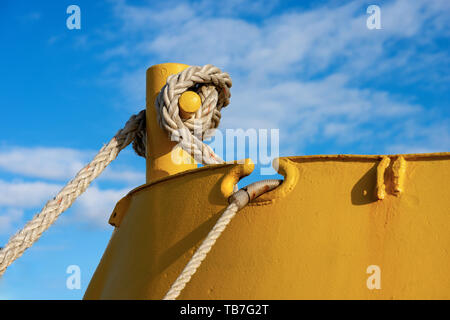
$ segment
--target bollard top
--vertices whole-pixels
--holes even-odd
[[[180,97],[178,103],[181,110],[182,111],[189,114],[195,113],[201,106],[201,99],[199,95],[195,92],[193,91],[185,91]]]

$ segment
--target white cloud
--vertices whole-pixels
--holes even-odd
[[[0,208],[0,235],[7,234],[11,234],[9,233],[13,232],[17,225],[21,220],[23,215],[23,210],[22,210],[15,208]]]
[[[109,167],[108,166],[102,174],[98,179],[98,181],[119,181],[124,182],[132,186],[139,185],[145,183],[146,175],[145,177],[145,172],[140,172],[128,169],[123,169],[119,170],[119,169],[114,170]]]
[[[47,200],[52,199],[62,187],[62,185],[43,182],[17,182],[19,181],[9,182],[0,179],[0,207],[30,208],[32,208],[43,204]]]
[[[406,119],[410,119],[423,112],[423,108],[418,105],[398,101],[385,92],[370,90],[361,90],[349,87],[347,77],[340,75],[334,75],[322,80],[314,81],[300,81],[282,82],[274,86],[262,88],[249,87],[244,90],[235,90],[234,95],[235,103],[230,107],[234,111],[225,110],[222,125],[226,127],[234,127],[240,125],[246,128],[280,128],[280,147],[287,150],[292,143],[298,147],[297,152],[308,144],[314,143],[314,139],[320,138],[327,139],[332,138],[339,143],[349,143],[367,140],[371,141],[381,139],[379,132],[395,136],[402,133],[398,128],[386,128],[386,123],[394,121],[400,123]],[[257,117],[253,108],[247,108],[256,102],[259,114],[270,114],[270,117]],[[385,152],[379,148],[377,152]]]
[[[428,126],[419,126],[413,121],[409,121],[400,129],[404,130],[403,135],[406,139],[399,139],[387,147],[387,152],[392,153],[420,153],[441,152],[448,151],[450,147],[450,132],[448,123],[438,123]]]
[[[160,10],[155,10],[142,6],[131,6],[126,4],[125,1],[116,1],[114,9],[115,13],[122,21],[124,30],[128,32],[133,31],[143,31],[151,29],[156,25],[167,25],[178,24],[190,20],[194,15],[194,9],[186,3],[171,5],[165,8],[161,8]]]
[[[23,214],[25,209],[33,209],[44,205],[46,201],[51,199],[58,191],[61,187],[60,185],[41,182],[19,182],[21,181],[7,182],[0,179],[0,235],[14,233],[22,223]]]
[[[0,234],[11,234],[24,223],[23,218],[24,209],[34,213],[39,212],[48,200],[52,199],[62,188],[64,184],[74,177],[78,170],[90,161],[95,152],[62,148],[31,147],[10,147],[0,151],[0,171],[22,177],[8,181],[0,178]],[[110,182],[119,182],[125,185],[126,189],[101,188],[95,185],[90,187],[74,204],[75,209],[68,218],[70,219],[96,226],[103,226],[107,223],[108,217],[115,203],[133,187],[145,183],[145,173],[136,171],[120,164],[114,168],[108,167],[96,181],[101,183]],[[38,179],[33,181],[28,181],[29,178]]]
[[[0,169],[6,171],[31,177],[54,179],[66,179],[72,177],[78,170],[82,168],[84,164],[92,153],[88,152],[65,148],[56,148],[34,147],[27,148],[23,147],[12,147],[0,151]]]
[[[33,210],[35,214],[40,211],[47,201],[53,198],[62,187],[61,185],[39,182],[7,182],[0,180],[0,212],[0,234],[7,234],[12,233],[24,223],[23,218],[24,210],[28,209]],[[95,185],[89,187],[86,192],[79,197],[75,202],[69,215],[64,215],[65,220],[80,222],[95,226],[103,227],[107,226],[108,219],[117,201],[127,194],[131,188],[117,189],[102,189]]]
[[[108,221],[114,207],[117,202],[131,190],[127,189],[116,190],[110,189],[102,190],[95,186],[91,186],[83,195],[81,195],[74,206],[74,217],[67,217],[70,221],[74,220],[80,222],[87,223],[87,224],[101,227],[105,227],[109,226]]]
[[[6,148],[0,152],[0,170],[26,177],[37,178],[60,181],[67,181],[75,176],[77,172],[91,161],[95,154],[93,151],[79,150],[67,148],[35,147],[19,147],[14,147]],[[145,181],[145,174],[128,168],[115,169],[108,167],[98,179],[102,180],[123,182],[131,184],[142,183]]]
[[[153,9],[128,5],[121,1],[116,8],[116,14],[125,26],[131,22],[134,27],[134,33],[127,30],[127,37],[134,40],[127,45],[137,49],[129,51],[131,55],[155,54],[166,59],[177,61],[184,61],[190,64],[203,64],[207,61],[229,69],[238,70],[258,74],[282,74],[293,71],[310,72],[323,70],[339,59],[343,70],[349,67],[363,69],[387,57],[385,47],[391,42],[403,38],[410,38],[425,28],[424,23],[431,21],[432,31],[445,31],[447,25],[436,21],[447,21],[443,18],[450,12],[449,6],[443,1],[431,5],[425,1],[404,1],[398,0],[382,6],[383,29],[379,31],[367,30],[365,8],[362,2],[355,1],[342,6],[322,7],[307,11],[293,11],[268,18],[261,23],[250,22],[240,18],[236,14],[229,16],[208,15],[200,9],[193,14],[190,10],[186,19],[179,18],[181,10],[170,8],[160,11]],[[151,29],[151,33],[138,34],[138,31],[146,30]],[[176,18],[170,23],[166,22],[174,14]],[[186,3],[179,7],[189,7]],[[154,16],[162,17],[156,21]]]
[[[148,61],[177,61],[193,65],[212,63],[231,73],[233,79],[232,104],[224,110],[221,127],[260,128],[280,128],[282,150],[301,152],[303,147],[318,141],[333,140],[335,144],[358,143],[369,151],[382,153],[409,139],[419,139],[418,132],[433,134],[429,127],[437,125],[449,129],[448,121],[434,115],[439,113],[427,106],[419,105],[410,97],[394,95],[387,90],[375,89],[366,84],[375,81],[382,82],[384,76],[403,75],[404,83],[428,83],[431,78],[438,83],[448,81],[448,76],[440,70],[439,63],[447,59],[445,54],[420,49],[448,31],[450,7],[447,1],[430,2],[397,0],[381,5],[382,30],[368,30],[366,26],[366,2],[355,1],[342,5],[335,3],[301,11],[297,9],[267,17],[255,7],[252,13],[260,14],[261,20],[246,19],[245,7],[251,2],[227,2],[224,6],[233,10],[214,11],[215,5],[202,1],[194,12],[188,2],[155,8],[134,6],[123,1],[117,2],[115,13],[125,32],[116,36],[127,49],[127,60],[140,61],[148,68]],[[136,105],[145,100],[145,68],[134,69],[126,67],[117,81],[127,97],[127,103]],[[419,144],[438,152],[450,147],[450,143],[427,145],[431,137],[420,139]],[[413,123],[416,131],[412,136],[407,134],[406,123]],[[183,10],[174,10],[174,16],[169,17],[172,7],[186,9],[183,17]],[[407,45],[397,46],[398,41],[403,41]],[[360,85],[365,80],[366,86]]]

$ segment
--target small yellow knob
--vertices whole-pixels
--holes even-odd
[[[202,103],[200,97],[196,92],[192,91],[185,91],[180,97],[178,103],[180,110],[180,116],[183,118],[188,118],[200,108]]]

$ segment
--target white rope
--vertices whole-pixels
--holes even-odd
[[[179,295],[203,261],[220,235],[238,211],[238,207],[235,203],[231,203],[227,208],[215,225],[209,233],[206,238],[194,254],[181,273],[172,285],[163,300],[175,300]]]
[[[224,73],[212,65],[206,65],[202,67],[193,66],[176,75],[168,77],[167,83],[161,91],[155,103],[160,125],[173,137],[178,137],[182,148],[190,154],[194,154],[195,159],[200,163],[207,164],[224,162],[210,148],[202,142],[203,136],[211,134],[211,129],[215,129],[220,121],[220,110],[229,104],[231,80],[228,74]],[[103,147],[90,163],[78,172],[74,179],[69,182],[53,199],[47,202],[43,209],[26,224],[23,229],[17,232],[0,251],[0,277],[4,273],[9,265],[23,254],[26,249],[32,246],[49,227],[54,223],[61,213],[68,209],[90,184],[117,156],[120,151],[132,142],[137,155],[146,156],[146,138],[145,109],[137,115],[133,115],[126,124],[107,145]],[[183,120],[179,117],[178,100],[181,94],[188,89],[196,89],[202,100],[202,106],[193,117]]]
[[[258,196],[275,188],[281,183],[281,180],[266,180],[262,181],[256,182],[238,191],[229,198],[230,204],[226,209],[209,233],[200,246],[195,252],[183,270],[173,284],[163,299],[164,300],[175,300],[180,294],[197,270],[212,248],[216,241],[223,232],[237,212]]]
[[[0,277],[4,273],[6,269],[11,263],[22,255],[27,248],[31,247],[50,226],[54,223],[61,213],[70,207],[73,203],[87,188],[94,179],[117,157],[118,153],[135,139],[137,132],[142,131],[143,122],[145,125],[145,111],[141,111],[138,115],[133,115],[128,121],[123,129],[119,130],[117,134],[102,148],[90,163],[78,172],[74,179],[69,182],[53,199],[47,202],[43,209],[30,220],[23,228],[10,238],[9,242],[0,251]]]
[[[202,142],[205,138],[213,135],[214,129],[218,127],[221,116],[221,109],[229,104],[230,94],[230,89],[232,85],[231,79],[228,73],[224,73],[217,67],[210,65],[206,65],[202,67],[196,66],[189,67],[178,74],[169,76],[167,80],[167,84],[163,87],[155,101],[155,106],[157,110],[159,124],[168,133],[170,138],[174,141],[179,141],[181,146],[187,153],[191,154],[198,163],[207,164],[216,164],[224,162],[210,147]],[[195,91],[200,95],[202,102],[201,106],[191,118],[183,120],[180,116],[178,102],[180,95],[189,89]]]

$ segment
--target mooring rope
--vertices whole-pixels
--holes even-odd
[[[19,231],[11,237],[6,245],[0,251],[0,277],[5,272],[7,267],[15,260],[21,256],[27,248],[31,247],[50,226],[54,223],[61,213],[70,207],[73,203],[87,188],[94,179],[98,177],[103,170],[117,157],[118,153],[135,139],[137,134],[142,128],[142,123],[145,122],[145,111],[141,111],[140,113],[131,117],[128,121],[123,129],[119,130],[115,136],[99,151],[92,161],[78,172],[73,180],[66,184],[62,189],[52,200],[48,201],[42,210],[37,214]]]
[[[259,196],[279,186],[282,181],[280,180],[262,180],[254,183],[234,193],[229,199],[230,204],[218,220],[207,236],[186,265],[165,296],[162,300],[175,300],[180,294],[197,270],[212,248],[216,241],[223,232],[237,212],[247,205],[250,202]]]
[[[191,154],[198,163],[207,164],[216,164],[225,162],[219,157],[218,157],[210,147],[202,141],[213,135],[214,129],[218,127],[221,116],[221,109],[229,104],[230,94],[230,89],[232,85],[231,79],[228,73],[224,73],[217,67],[210,65],[206,65],[202,67],[196,66],[190,67],[175,75],[168,76],[167,84],[163,87],[155,101],[155,105],[157,109],[158,121],[161,127],[168,133],[171,140],[179,142],[181,146],[187,153]],[[189,119],[182,119],[180,115],[178,103],[180,95],[189,89],[197,91],[202,101],[201,107]]]
[[[212,135],[211,131],[219,126],[221,109],[229,104],[231,81],[230,75],[211,65],[206,65],[202,67],[196,66],[189,67],[178,74],[169,76],[166,84],[160,92],[155,102],[160,125],[166,130],[172,140],[179,141],[179,145],[187,152],[194,155],[196,161],[203,164],[223,163],[222,159],[214,153],[212,149],[201,141],[204,136]],[[138,155],[146,157],[146,141],[145,109],[129,119],[124,128],[119,131],[98,153],[91,162],[78,172],[74,178],[51,200],[47,202],[43,209],[37,214],[19,231],[10,238],[8,242],[0,251],[0,277],[11,263],[22,255],[27,248],[31,247],[50,226],[55,222],[59,215],[71,206],[74,202],[117,156],[121,150],[133,142],[133,147]],[[191,118],[182,120],[179,115],[178,100],[181,94],[188,90],[197,90],[202,100],[202,106]]]

